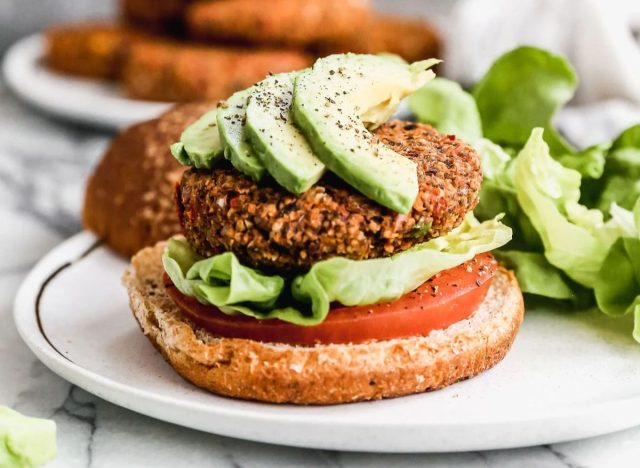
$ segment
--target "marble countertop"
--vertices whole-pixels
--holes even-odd
[[[199,432],[151,419],[111,404],[68,383],[43,366],[20,340],[11,319],[13,299],[17,288],[33,264],[44,254],[62,240],[80,230],[79,216],[85,179],[107,144],[110,135],[48,119],[19,104],[0,82],[0,238],[3,263],[0,267],[0,312],[3,324],[0,328],[0,403],[30,415],[54,419],[58,426],[59,456],[48,466],[69,468],[82,467],[139,467],[211,466],[222,467],[346,466],[521,467],[565,468],[636,467],[640,459],[640,428],[588,440],[513,450],[461,453],[394,455],[346,453],[279,447],[237,440]]]

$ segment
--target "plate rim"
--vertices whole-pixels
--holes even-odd
[[[107,130],[117,130],[136,123],[153,118],[169,108],[173,103],[129,99],[125,96],[94,96],[99,101],[94,105],[87,105],[85,101],[74,104],[75,100],[60,98],[69,94],[60,88],[56,89],[56,93],[34,90],[26,83],[41,82],[40,78],[33,71],[63,79],[69,83],[89,83],[108,86],[113,84],[96,79],[62,75],[48,70],[38,64],[43,60],[45,37],[43,33],[36,33],[24,37],[16,41],[6,50],[2,62],[2,72],[6,85],[20,100],[50,116]],[[56,95],[52,99],[49,93]],[[127,112],[121,110],[128,107]]]
[[[474,421],[470,424],[461,419],[434,424],[420,424],[420,420],[404,423],[384,424],[384,428],[406,432],[442,430],[461,432],[507,429],[513,432],[513,426],[541,425],[576,424],[582,421],[602,420],[597,429],[586,429],[584,423],[581,431],[571,430],[573,434],[537,436],[534,443],[530,437],[521,437],[515,442],[501,444],[479,440],[474,444],[469,443],[437,449],[425,449],[425,444],[400,444],[395,448],[383,447],[345,440],[338,444],[310,438],[281,437],[266,430],[249,430],[237,429],[242,425],[251,428],[261,424],[293,425],[300,431],[308,429],[324,434],[335,429],[330,422],[313,415],[293,421],[291,417],[277,412],[278,405],[255,402],[246,402],[252,405],[264,405],[275,410],[267,413],[240,408],[229,408],[222,405],[211,406],[156,394],[152,391],[126,384],[87,369],[65,357],[47,340],[46,335],[34,333],[36,302],[47,279],[64,264],[72,265],[84,257],[87,249],[105,245],[92,233],[83,231],[62,242],[43,257],[30,271],[20,286],[14,302],[13,319],[21,338],[41,362],[54,372],[73,384],[114,404],[148,416],[182,426],[230,437],[267,443],[305,448],[393,453],[427,453],[503,449],[569,441],[602,435],[640,425],[640,394],[593,404],[555,410],[553,416],[539,412],[529,417],[512,420],[496,420]],[[196,421],[187,422],[176,414],[185,411],[204,411],[210,416],[222,419],[215,429]],[[342,433],[356,430],[374,434],[383,426],[373,427],[346,415],[341,428]],[[628,415],[626,418],[615,418],[621,423],[611,424],[608,417],[613,411]],[[630,416],[632,407],[638,410],[636,417]],[[162,411],[170,405],[172,411]]]

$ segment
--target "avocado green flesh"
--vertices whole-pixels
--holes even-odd
[[[224,155],[236,169],[257,181],[261,179],[265,171],[265,167],[255,153],[248,140],[245,124],[248,99],[253,89],[253,87],[245,90],[237,92],[228,99],[224,105],[220,105],[217,111],[217,122],[219,130],[220,140],[224,147]]]
[[[246,114],[246,132],[255,151],[273,178],[282,186],[294,194],[303,193],[318,181],[325,171],[325,166],[313,152],[302,133],[294,126],[291,115],[295,73],[290,73],[271,76],[256,85],[251,95]]]
[[[435,74],[427,69],[438,61],[425,61],[409,65],[387,57],[349,54],[331,56],[317,61],[311,70],[300,73],[296,79],[292,111],[294,119],[317,156],[329,169],[367,197],[399,213],[409,213],[418,194],[417,168],[415,163],[374,139],[367,127],[375,127],[388,119],[402,99],[431,80]]]
[[[193,166],[199,169],[211,169],[215,164],[223,155],[223,148],[220,139],[217,122],[217,109],[213,109],[205,113],[196,121],[187,127],[181,135],[179,142],[175,143],[171,146],[171,151],[173,155],[181,164],[186,165]]]

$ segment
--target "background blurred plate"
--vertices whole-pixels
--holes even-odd
[[[9,87],[22,99],[33,106],[53,116],[93,126],[110,129],[115,129],[153,118],[168,108],[170,104],[164,103],[134,100],[123,97],[122,92],[115,84],[96,80],[75,78],[55,73],[42,66],[44,47],[44,38],[38,34],[23,39],[14,44],[7,52],[3,64],[3,73]]]
[[[114,83],[92,79],[81,79],[52,72],[42,64],[44,52],[44,39],[42,35],[37,34],[25,38],[17,42],[8,50],[3,63],[3,71],[7,84],[22,100],[50,115],[91,126],[112,130],[127,127],[139,122],[154,118],[169,108],[172,103],[154,102],[123,98],[122,90]],[[407,120],[412,117],[406,102],[402,101],[393,117]]]
[[[538,308],[529,309],[522,329],[508,357],[496,367],[472,379],[435,392],[389,400],[322,407],[281,406],[221,398],[203,391],[182,380],[143,336],[128,307],[126,294],[120,279],[127,262],[99,243],[91,233],[80,233],[53,250],[32,271],[19,291],[13,315],[22,338],[45,365],[66,379],[92,393],[127,408],[166,421],[222,435],[270,443],[324,449],[387,452],[438,452],[495,449],[552,443],[604,434],[640,424],[640,346],[630,337],[628,321],[611,319],[596,311],[575,313]]]

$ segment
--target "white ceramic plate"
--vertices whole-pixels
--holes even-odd
[[[596,312],[571,313],[538,309],[528,311],[523,328],[509,356],[495,368],[475,378],[432,393],[382,401],[323,407],[282,406],[240,401],[219,397],[200,390],[178,377],[143,336],[128,309],[126,294],[119,280],[127,263],[100,244],[92,234],[82,232],[53,250],[32,271],[19,291],[15,305],[15,320],[20,334],[41,361],[59,375],[92,393],[126,408],[180,425],[234,437],[278,444],[326,449],[391,452],[427,452],[493,449],[543,444],[599,435],[640,424],[640,346],[629,337],[630,324],[609,319]]]
[[[168,108],[171,104],[128,99],[123,96],[122,92],[115,84],[96,80],[76,78],[52,72],[42,65],[44,48],[42,35],[38,34],[23,39],[14,44],[7,52],[3,64],[3,72],[8,86],[22,99],[33,106],[51,115],[94,126],[110,129],[116,129],[153,118]]]

